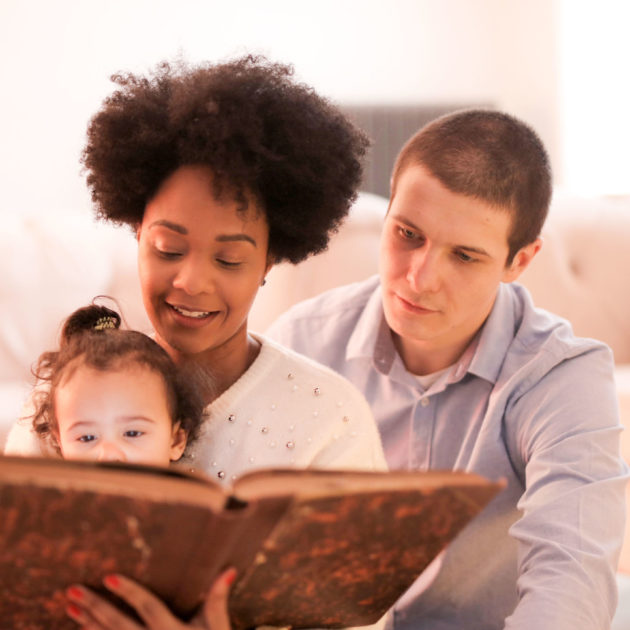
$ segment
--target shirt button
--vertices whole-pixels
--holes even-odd
[[[422,407],[427,407],[430,403],[429,398],[427,397],[421,399],[420,403]]]

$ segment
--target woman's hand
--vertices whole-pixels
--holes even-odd
[[[202,628],[208,630],[231,630],[227,604],[230,588],[236,576],[235,569],[228,569],[218,577],[210,589],[200,615],[190,624],[185,623],[175,617],[161,600],[134,581],[119,575],[108,575],[103,582],[105,586],[132,607],[143,621],[143,626],[126,615],[90,590],[80,585],[71,586],[66,592],[70,602],[67,607],[67,614],[85,630],[142,630],[147,628],[151,630],[188,630]]]

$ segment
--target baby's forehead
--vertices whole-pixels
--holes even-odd
[[[84,373],[89,373],[97,379],[115,374],[120,374],[133,379],[140,378],[144,379],[153,375],[166,384],[166,379],[160,370],[135,352],[130,352],[123,355],[107,358],[99,357],[95,360],[86,354],[82,354],[74,358],[63,367],[59,382],[59,386],[66,384],[79,372]]]

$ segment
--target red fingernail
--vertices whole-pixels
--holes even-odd
[[[117,575],[111,574],[112,575],[107,575],[104,579],[104,581],[105,585],[109,588],[115,589],[119,587],[120,585],[120,581]]]
[[[232,571],[225,579],[228,585],[232,585],[237,577],[237,573],[235,569],[232,570]]]
[[[66,590],[66,594],[71,598],[79,600],[83,598],[83,593],[81,589],[75,586],[71,586]]]
[[[71,603],[66,606],[66,611],[68,615],[74,618],[80,618],[81,616],[81,611],[79,607]]]

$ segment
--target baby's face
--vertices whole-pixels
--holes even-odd
[[[78,366],[75,372],[56,389],[55,408],[58,425],[58,439],[62,455],[65,459],[82,459],[104,461],[115,461],[166,466],[181,456],[185,446],[185,433],[172,423],[168,409],[166,390],[162,377],[154,371],[144,366],[135,364],[115,370],[102,371],[83,365]]]

